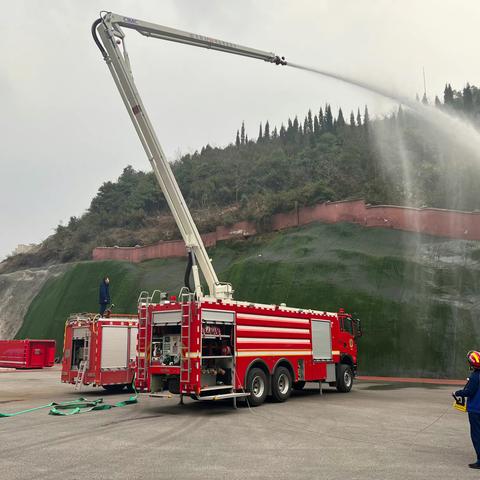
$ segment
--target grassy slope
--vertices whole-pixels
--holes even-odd
[[[330,310],[342,307],[359,315],[363,322],[365,334],[360,341],[360,361],[362,373],[457,377],[465,374],[464,352],[471,348],[478,348],[480,326],[476,320],[480,311],[475,296],[480,283],[479,242],[452,241],[385,229],[368,229],[348,224],[330,225],[316,224],[305,227],[243,241],[223,243],[210,251],[221,280],[231,281],[236,289],[235,298],[268,303],[286,303],[291,306]],[[64,320],[70,312],[96,310],[98,281],[106,271],[112,279],[112,297],[118,311],[133,312],[139,291],[157,288],[176,293],[183,277],[184,263],[182,259],[148,261],[138,265],[119,262],[88,262],[75,265],[62,277],[46,284],[29,309],[19,336],[55,337],[61,344]]]

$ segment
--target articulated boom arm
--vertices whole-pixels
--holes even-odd
[[[274,54],[171,28],[111,13],[106,13],[92,25],[92,34],[109,68],[155,174],[163,193],[172,212],[193,262],[192,269],[197,297],[203,296],[198,270],[199,267],[207,283],[210,296],[222,299],[232,298],[233,292],[231,285],[219,282],[217,276],[206,251],[203,242],[191,215],[145,109],[134,81],[125,44],[125,35],[121,27],[135,30],[145,36],[212,49],[262,60],[279,65],[286,65],[285,59]]]

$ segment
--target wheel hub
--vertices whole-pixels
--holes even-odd
[[[289,392],[288,391],[290,386],[288,377],[285,374],[281,373],[283,374],[279,375],[277,383],[279,392],[283,395],[284,395]]]

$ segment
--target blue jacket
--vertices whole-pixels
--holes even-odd
[[[109,304],[111,303],[109,291],[109,284],[105,283],[105,281],[102,281],[99,288],[99,303],[102,304]]]
[[[467,404],[467,411],[471,413],[480,413],[480,370],[474,370],[470,376],[467,383],[463,389],[455,392],[456,396],[464,397],[468,399]]]

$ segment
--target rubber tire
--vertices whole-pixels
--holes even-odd
[[[180,378],[178,377],[173,377],[168,380],[167,387],[169,392],[173,394],[180,394]]]
[[[247,378],[247,381],[245,386],[245,390],[251,394],[247,398],[249,405],[255,407],[261,405],[265,400],[267,396],[268,390],[267,378],[263,370],[259,368],[254,368],[249,371]],[[256,379],[263,383],[263,391],[261,395],[254,396],[252,393],[253,389],[253,384]]]
[[[337,391],[344,393],[348,393],[352,389],[353,383],[353,379],[354,377],[352,368],[346,364],[340,364],[338,367],[338,373],[336,385]],[[350,379],[348,382],[347,375]]]
[[[115,393],[119,393],[123,391],[127,385],[125,384],[117,384],[115,385],[102,385],[103,388],[108,392]]]
[[[302,391],[306,383],[305,381],[298,381],[293,383],[293,389],[297,391]]]
[[[290,397],[293,383],[291,374],[289,370],[285,367],[280,366],[276,369],[273,376],[272,385],[272,397],[274,401],[279,402],[284,402]],[[278,383],[281,376],[287,377],[288,382],[288,386],[287,391],[281,393]]]

